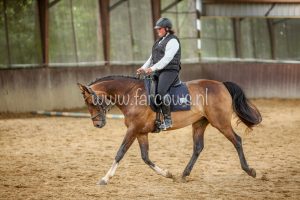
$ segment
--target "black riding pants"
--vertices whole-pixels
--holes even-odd
[[[178,71],[174,70],[166,70],[159,73],[157,79],[158,83],[157,84],[157,93],[162,99],[167,93],[171,86],[177,78],[178,76]]]

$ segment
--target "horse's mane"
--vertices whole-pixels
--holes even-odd
[[[122,80],[126,79],[127,81],[127,79],[136,80],[140,80],[139,78],[131,76],[117,75],[113,75],[109,76],[98,78],[94,81],[87,85],[90,86],[93,84],[104,81],[113,80]]]

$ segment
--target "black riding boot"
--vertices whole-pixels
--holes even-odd
[[[172,127],[171,113],[170,108],[170,103],[163,102],[161,106],[162,111],[164,119],[164,123],[161,124],[159,128],[163,130],[165,130]]]

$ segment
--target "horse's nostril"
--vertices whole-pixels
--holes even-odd
[[[101,123],[103,124],[97,124],[93,125],[97,128],[101,128],[104,127],[105,123]]]

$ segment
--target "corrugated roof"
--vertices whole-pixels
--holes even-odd
[[[202,0],[203,3],[217,3],[217,4],[221,3],[225,4],[230,3],[240,3],[238,4],[245,3],[285,3],[283,4],[292,3],[300,3],[300,0]]]
[[[280,17],[300,17],[300,4],[256,4],[252,3],[242,4],[215,3],[213,4],[205,4],[204,7],[204,13],[202,13],[206,16],[218,16],[239,17],[252,17],[257,16]]]

